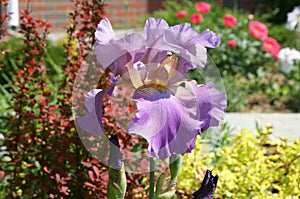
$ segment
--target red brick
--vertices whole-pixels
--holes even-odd
[[[115,8],[119,9],[122,8],[122,5],[120,4],[107,4],[106,10],[107,9],[117,9]]]
[[[55,10],[64,10],[69,11],[70,10],[74,10],[74,6],[71,4],[57,4],[59,5],[55,5]]]
[[[123,17],[127,16],[127,13],[124,11],[117,11],[116,14],[117,17]]]
[[[42,2],[42,0],[30,0],[29,4],[30,3],[35,2]],[[27,5],[28,0],[19,0],[19,3],[26,3]]]
[[[136,16],[136,12],[132,11],[129,11],[128,13],[128,17],[129,16],[131,17]]]
[[[52,6],[40,4],[41,5],[33,4],[30,6],[30,10],[34,12],[43,11],[52,11],[53,9],[53,7]]]
[[[146,10],[146,4],[140,3],[129,3],[128,6],[130,8],[145,8]]]

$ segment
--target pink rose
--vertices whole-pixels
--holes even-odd
[[[175,13],[176,18],[183,18],[187,16],[187,11],[186,10],[182,10]]]
[[[274,57],[276,59],[278,59],[278,54],[281,49],[281,47],[279,43],[278,43],[276,39],[270,37],[266,38],[263,42],[263,49],[267,52],[271,53]]]
[[[250,21],[249,27],[249,31],[251,35],[255,38],[259,39],[263,39],[267,38],[268,32],[268,30],[265,24],[262,23],[257,21],[252,21],[251,23]]]
[[[203,19],[203,16],[200,14],[192,14],[190,18],[191,23],[196,24],[200,23]]]
[[[236,25],[237,21],[237,19],[233,16],[229,14],[226,14],[223,18],[223,22],[225,26],[232,27]]]
[[[197,2],[195,5],[196,10],[201,13],[205,13],[209,12],[210,8],[211,8],[210,4],[209,4],[205,2]]]
[[[233,48],[236,46],[236,41],[234,40],[229,40],[227,43],[228,47]]]

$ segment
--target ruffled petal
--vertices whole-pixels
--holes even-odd
[[[176,88],[174,95],[162,94],[162,91],[156,91],[152,90],[148,92],[138,90],[139,94],[135,93],[133,98],[137,106],[137,111],[136,116],[129,125],[129,133],[137,134],[145,138],[149,142],[148,151],[150,156],[164,159],[175,154],[183,154],[191,151],[194,147],[196,135],[202,123],[198,120],[196,98],[194,92],[187,87],[180,86]]]
[[[147,29],[156,28],[166,29],[170,27],[169,26],[165,20],[161,18],[157,19],[153,18],[148,18],[146,21],[144,28],[147,30]]]
[[[205,30],[205,31],[201,33],[194,38],[197,43],[207,47],[214,48],[218,46],[221,42],[220,38],[213,32],[208,30]]]
[[[214,48],[220,44],[220,38],[213,32],[209,30],[206,30],[201,33],[200,34],[193,30],[193,29],[190,24],[186,23],[183,24],[177,25],[176,25],[170,28],[170,29],[184,34],[184,35],[188,41],[189,45],[195,44],[199,44],[206,47]]]
[[[105,18],[101,20],[96,29],[95,33],[96,43],[99,44],[104,44],[106,43],[115,37],[115,33],[114,32],[110,22],[107,18]]]
[[[95,50],[97,59],[105,70],[108,66],[112,71],[115,75],[122,75],[126,71],[126,67],[130,67],[139,57],[144,50],[145,42],[144,37],[139,34],[133,33],[128,35],[127,35],[120,39],[116,40],[111,40],[105,44],[96,44]]]
[[[144,27],[146,34],[147,37],[146,42],[146,50],[144,55],[142,59],[140,60],[146,63],[159,63],[164,59],[167,54],[167,49],[162,45],[163,37],[165,32],[169,27],[169,26],[165,20],[161,19],[158,19],[150,18],[148,19],[147,19]]]
[[[182,23],[184,24],[180,24],[170,27],[170,30],[175,31],[181,33],[185,33],[183,34],[190,36],[188,37],[192,38],[197,35],[199,34],[193,30],[191,26],[191,24],[187,23]]]
[[[204,68],[207,60],[207,51],[205,47],[198,42],[198,44],[193,38],[197,36],[198,34],[191,28],[189,24],[184,24],[180,25],[174,26],[166,30],[162,41],[156,43],[158,44],[154,47],[154,48],[166,50],[180,54],[180,58],[185,59],[194,68]],[[186,66],[183,65],[179,64],[178,68],[182,68]]]
[[[100,117],[102,117],[102,98],[100,102],[97,98],[97,96],[103,95],[103,93],[102,89],[94,89],[90,91],[85,95],[85,107],[87,108],[88,112],[86,115],[78,117],[77,122],[80,128],[89,134],[95,136],[100,136],[102,135],[104,131],[103,129],[102,122],[99,123],[98,116],[99,113],[101,113]]]
[[[225,113],[224,111],[227,106],[227,101],[226,94],[225,92],[221,92],[214,88],[214,84],[210,82],[210,83],[199,85],[194,81],[192,81],[194,91],[196,94],[200,117],[198,118],[203,122],[199,131],[199,133],[200,133],[205,130],[212,126],[218,126],[223,119],[224,119]]]
[[[166,21],[160,18],[159,19],[149,18],[146,21],[144,28],[146,33],[147,39],[147,44],[151,44],[156,41],[159,37],[161,37],[165,30],[169,28],[169,26]]]
[[[209,47],[213,48],[220,44],[220,40],[218,36],[214,33],[208,30],[207,30],[200,34],[193,30],[190,24],[186,23],[181,24],[173,26],[168,28],[165,24],[162,28],[155,28],[157,29],[154,35],[156,35],[155,40],[150,38],[149,42],[147,36],[147,48],[156,49],[162,51],[169,51],[174,52],[179,54],[181,58],[185,59],[189,63],[189,70],[192,65],[192,69],[199,68],[204,68],[207,60],[207,52],[205,47]],[[183,64],[179,64],[179,68],[183,68],[187,65]],[[151,58],[154,56],[152,51]],[[180,69],[178,70],[185,71],[185,69]]]

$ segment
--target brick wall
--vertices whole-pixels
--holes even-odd
[[[162,2],[165,0],[106,0],[105,2],[107,5],[106,9],[107,13],[107,17],[109,17],[113,24],[115,26],[120,28],[135,27],[135,26],[140,27],[144,18],[146,14],[163,7],[162,6]],[[52,31],[64,31],[64,27],[68,24],[68,17],[67,13],[72,10],[73,6],[70,0],[30,0],[29,8],[32,12],[32,16],[46,20],[52,23],[53,27]],[[259,7],[264,0],[238,0],[238,4],[239,8],[253,9]],[[234,0],[210,0],[213,1],[217,1],[222,5],[232,7]],[[29,5],[27,4],[28,0],[19,0],[20,9],[25,9]]]
[[[122,0],[108,0],[110,1],[106,1],[107,5],[106,9],[107,13],[107,17],[112,21],[113,25],[118,26],[121,28],[125,28],[129,26],[131,26],[135,24],[141,24],[141,18],[147,14],[147,0],[130,0],[126,1]]]
[[[137,26],[137,27],[141,26],[144,16],[150,12],[157,9],[161,8],[163,0],[106,0],[105,2],[107,5],[106,9],[107,15],[110,19],[113,24],[114,25],[120,28],[133,27]],[[19,7],[21,10],[26,9],[29,5],[29,9],[32,13],[32,17],[40,18],[52,22],[53,26],[52,30],[58,32],[64,30],[64,28],[68,23],[68,11],[71,11],[73,8],[73,4],[68,0],[30,0],[30,2],[28,5],[28,0],[19,0]]]
[[[56,31],[62,31],[65,29],[63,29],[68,23],[68,11],[71,11],[73,8],[73,4],[68,0],[30,0],[27,4],[28,0],[19,0],[19,9],[21,10],[26,9],[28,8],[31,12],[33,17],[46,20],[52,23],[53,25],[53,29]]]

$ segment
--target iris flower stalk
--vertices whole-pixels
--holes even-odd
[[[195,80],[187,80],[187,72],[193,69],[206,67],[207,55],[206,47],[215,48],[220,42],[219,36],[209,30],[199,33],[195,32],[188,23],[177,25],[171,27],[162,19],[148,18],[145,24],[146,38],[137,33],[132,33],[118,39],[117,38],[108,19],[101,20],[95,32],[96,41],[95,48],[97,59],[104,69],[109,68],[115,77],[112,85],[107,90],[93,89],[85,95],[85,105],[88,111],[86,115],[79,117],[77,121],[81,129],[94,136],[104,136],[104,131],[102,121],[102,102],[105,95],[113,97],[115,88],[124,85],[129,86],[133,89],[132,100],[136,105],[136,115],[128,125],[128,133],[138,135],[146,139],[148,143],[148,155],[153,158],[162,159],[170,158],[171,177],[168,185],[173,189],[177,182],[177,177],[181,167],[181,155],[193,151],[197,135],[212,126],[218,126],[223,119],[226,106],[226,94],[215,89],[213,83],[198,84]],[[166,188],[158,180],[156,193],[160,193],[160,189]],[[173,161],[174,157],[178,158]]]

